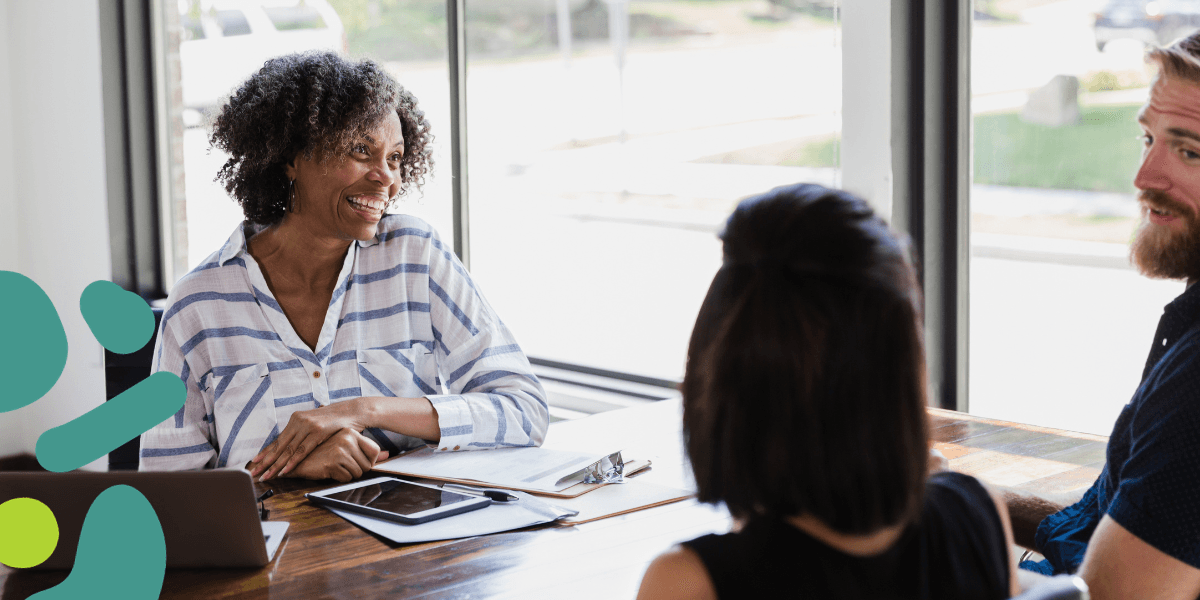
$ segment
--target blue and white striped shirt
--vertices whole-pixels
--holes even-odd
[[[466,269],[426,222],[408,215],[385,215],[374,240],[350,244],[314,352],[297,335],[268,288],[260,268],[247,250],[248,225],[239,226],[223,247],[175,284],[162,320],[152,371],[170,371],[183,379],[188,391],[184,408],[141,436],[141,470],[172,470],[243,465],[278,435],[294,412],[361,396],[426,397],[437,410],[441,433],[439,449],[451,450],[540,445],[549,426],[545,393],[517,343],[473,283]],[[424,440],[373,428],[365,432],[391,453],[425,444]]]

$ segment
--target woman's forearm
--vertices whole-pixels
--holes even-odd
[[[358,405],[357,410],[368,427],[374,427],[426,440],[435,443],[440,440],[440,429],[437,411],[425,397],[411,398],[369,396],[359,398],[355,401]]]

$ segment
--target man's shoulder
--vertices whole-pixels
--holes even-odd
[[[1135,444],[1141,451],[1152,448],[1157,461],[1183,452],[1192,453],[1200,440],[1195,433],[1200,424],[1200,326],[1194,326],[1178,338],[1154,366],[1118,417],[1109,440],[1108,455],[1110,474],[1119,482],[1131,477],[1126,463],[1134,458],[1133,454]],[[1141,469],[1133,469],[1132,474],[1139,474]],[[1153,462],[1155,468],[1162,466],[1157,462]]]
[[[1187,383],[1187,380],[1194,380],[1196,385],[1200,387],[1200,321],[1189,328],[1176,340],[1153,368],[1147,382],[1152,389],[1175,383]]]

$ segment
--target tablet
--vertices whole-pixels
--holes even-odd
[[[330,507],[359,513],[378,518],[408,524],[418,524],[486,507],[492,502],[490,498],[451,491],[428,485],[415,483],[389,477],[379,477],[304,495],[311,501]]]

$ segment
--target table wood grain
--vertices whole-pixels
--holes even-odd
[[[303,499],[303,493],[331,486],[332,482],[281,480],[270,484],[277,494],[266,502],[273,519],[291,522],[288,535],[271,565],[260,569],[167,570],[161,598],[305,599],[312,598],[632,598],[647,564],[662,551],[679,542],[730,528],[730,519],[723,510],[688,500],[576,526],[542,525],[504,533],[440,542],[397,545],[368,533]],[[932,441],[950,460],[952,468],[1013,487],[1069,493],[1087,488],[1104,463],[1104,437],[991,420],[943,410],[930,409]],[[692,487],[682,447],[679,400],[666,401],[553,424],[545,445],[562,449],[624,450],[627,457],[650,458],[654,466],[639,477],[662,485]],[[19,600],[63,581],[67,572],[19,572],[0,566],[0,600]]]

